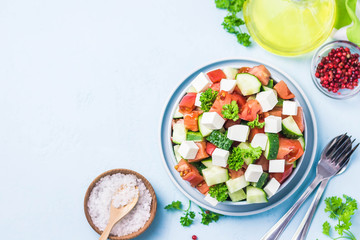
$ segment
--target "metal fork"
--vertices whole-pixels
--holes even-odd
[[[335,138],[329,142],[322,152],[320,159],[316,168],[316,177],[310,185],[301,196],[298,200],[278,222],[260,239],[265,240],[274,240],[278,239],[292,218],[303,203],[309,196],[318,185],[322,181],[330,178],[337,174],[348,162],[348,157],[346,157],[351,149],[351,141],[349,136],[346,133]],[[348,149],[350,144],[350,150]]]
[[[312,203],[303,220],[294,235],[292,239],[293,240],[302,240],[306,239],[306,236],[310,227],[310,225],[318,205],[320,200],[329,180],[330,179],[326,179],[321,182],[321,183],[319,188],[316,193],[316,195]],[[350,159],[350,157],[360,144],[359,143],[352,149],[346,155],[347,159],[343,167],[336,175],[342,174],[346,169],[349,163]],[[354,143],[356,139],[355,138],[350,146],[350,149],[353,143]]]

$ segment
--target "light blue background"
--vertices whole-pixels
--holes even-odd
[[[162,164],[158,145],[159,125],[162,109],[170,93],[176,85],[195,69],[215,60],[229,58],[250,57],[269,63],[291,75],[304,89],[311,102],[316,114],[319,130],[319,152],[330,138],[346,131],[360,139],[359,119],[360,115],[359,105],[360,95],[348,100],[338,101],[327,98],[316,89],[310,78],[309,69],[312,53],[300,57],[288,58],[276,56],[265,51],[255,44],[247,49],[236,43],[235,38],[224,31],[220,25],[225,12],[215,8],[213,1],[199,0],[159,0],[155,1],[93,0],[32,1],[4,0],[0,2],[0,180],[0,221],[1,239],[98,239],[98,235],[88,225],[83,212],[83,197],[90,182],[99,174],[112,168],[128,168],[143,174],[152,184],[158,196],[158,213],[152,225],[139,239],[190,239],[194,233],[201,239],[258,239],[282,216],[298,197],[303,188],[283,204],[265,213],[249,217],[222,217],[218,223],[203,227],[197,219],[195,224],[187,229],[179,225],[180,213],[165,213],[164,206],[174,200],[187,201],[170,181]],[[359,182],[360,161],[358,152],[354,157],[349,169],[342,175],[333,179],[325,192],[325,196],[348,194],[360,201]],[[322,203],[311,228],[308,239],[327,239],[321,232],[321,225],[327,217]],[[311,201],[308,201],[285,232],[282,239],[290,239]],[[360,237],[360,212],[353,219],[353,233]]]

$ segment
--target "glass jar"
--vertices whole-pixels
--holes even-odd
[[[272,53],[285,56],[293,56],[306,53],[320,46],[329,36],[334,26],[336,9],[335,0],[247,0],[244,5],[244,18],[251,37],[261,46]]]

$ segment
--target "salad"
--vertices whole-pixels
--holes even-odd
[[[243,201],[250,203],[261,203],[266,202],[274,195],[296,167],[297,161],[304,153],[305,141],[303,136],[305,127],[302,109],[294,99],[295,95],[291,92],[284,81],[275,82],[266,66],[261,65],[250,68],[246,67],[237,68],[227,67],[200,74],[194,79],[186,93],[182,98],[173,115],[171,140],[177,164],[175,168],[179,173],[181,177],[205,196],[205,200],[214,206],[219,202],[230,200],[234,202]]]

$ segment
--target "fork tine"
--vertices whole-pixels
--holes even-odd
[[[338,162],[340,163],[338,163],[340,167],[341,168],[346,165],[349,161],[351,156],[358,147],[360,144],[359,142],[353,149],[345,154],[341,159],[342,160]]]
[[[344,147],[340,152],[340,150],[331,158],[331,162],[335,162],[336,164],[344,160],[344,155],[345,155],[351,151],[351,144],[348,144],[348,145]]]
[[[340,135],[336,137],[331,141],[327,147],[328,147],[328,151],[327,155],[330,156],[334,154],[334,153],[338,148],[339,144],[343,144],[342,143],[346,136],[347,138],[347,133],[346,133],[342,135]]]
[[[343,161],[340,165],[339,163],[339,168],[338,173],[344,170],[348,164],[351,158],[351,156],[354,151],[352,151],[348,153],[345,159],[347,160]],[[357,144],[356,148],[358,146]]]
[[[349,162],[351,158],[349,157],[351,156],[347,157],[345,161],[344,161],[339,165],[339,169],[338,172],[342,171],[343,168],[346,167],[346,166]]]
[[[351,144],[350,138],[347,138],[346,140],[342,142],[340,146],[336,146],[336,150],[330,155],[330,157],[332,160],[332,162],[335,161],[345,152],[349,150],[349,146],[351,150],[351,148],[352,142]]]

